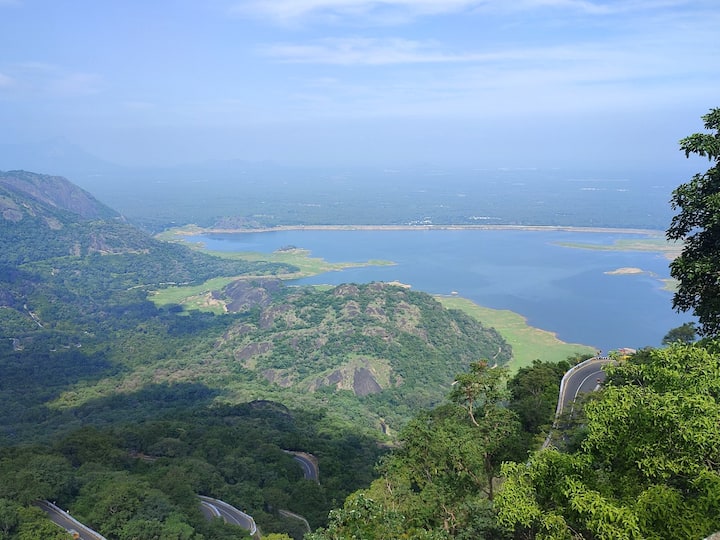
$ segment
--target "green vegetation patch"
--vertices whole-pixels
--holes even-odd
[[[219,277],[210,279],[198,285],[176,286],[172,286],[151,292],[148,297],[156,306],[160,307],[172,304],[181,304],[186,310],[194,309],[216,313],[222,313],[226,311],[222,302],[212,299],[211,293],[221,289],[237,279],[237,277]]]
[[[298,269],[291,273],[278,273],[275,277],[286,280],[297,279],[334,271],[339,271],[351,268],[370,266],[388,266],[397,264],[391,261],[377,260],[373,259],[365,262],[353,262],[331,263],[321,258],[312,257],[309,250],[294,248],[289,248],[276,251],[270,254],[254,252],[230,252],[208,251],[202,250],[203,252],[218,258],[249,263],[265,263],[286,265]],[[235,277],[220,277],[210,279],[198,285],[176,285],[152,291],[149,297],[158,307],[174,304],[181,305],[187,310],[194,309],[211,312],[218,314],[226,311],[224,303],[212,297],[211,292],[220,290],[238,278],[249,279],[259,276],[244,275]]]
[[[683,247],[681,243],[667,241],[664,236],[659,235],[656,237],[651,237],[639,239],[617,239],[611,244],[596,244],[586,243],[558,242],[559,246],[577,249],[585,249],[607,251],[634,251],[657,252],[663,253],[669,259],[673,259],[679,255]]]
[[[208,251],[209,254],[222,258],[252,262],[269,262],[287,264],[297,267],[298,271],[288,275],[278,276],[287,279],[295,279],[319,274],[332,271],[338,271],[351,268],[370,266],[389,266],[397,264],[391,261],[371,260],[364,262],[353,262],[331,263],[321,258],[311,257],[311,251],[303,249],[293,248],[280,250],[271,253],[245,252],[228,252]]]
[[[188,225],[184,227],[169,229],[155,236],[157,239],[186,245],[220,258],[253,262],[270,262],[290,265],[298,268],[297,272],[278,277],[286,279],[296,279],[333,271],[338,271],[350,268],[370,266],[389,266],[397,264],[391,261],[373,259],[365,262],[353,262],[331,263],[321,258],[312,257],[309,250],[291,246],[277,250],[272,253],[248,252],[230,252],[206,250],[202,242],[193,242],[187,239],[187,236],[199,235],[210,231],[193,225]]]
[[[506,341],[512,346],[513,358],[507,365],[511,372],[515,372],[522,367],[531,365],[534,359],[539,359],[546,362],[558,362],[574,356],[586,354],[594,354],[596,349],[587,345],[566,343],[560,340],[551,332],[529,326],[524,317],[508,310],[498,310],[480,306],[465,298],[455,297],[435,296],[445,307],[460,310],[479,321],[486,326],[495,328]]]

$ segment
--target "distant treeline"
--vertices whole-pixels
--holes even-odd
[[[205,227],[217,225],[253,227],[288,225],[342,225],[353,224],[386,225],[431,223],[438,224],[504,224],[664,229],[670,217],[669,198],[677,179],[669,172],[551,170],[433,170],[417,168],[402,171],[293,169],[267,165],[235,170],[176,170],[151,173],[137,171],[116,179],[104,177],[101,185],[86,181],[82,185],[119,211],[133,223],[153,232],[190,223]]]

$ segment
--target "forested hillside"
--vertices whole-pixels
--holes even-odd
[[[615,357],[605,382],[558,420],[553,415],[561,379],[576,358],[555,364],[538,360],[512,375],[503,367],[513,352],[497,332],[457,311],[445,309],[430,296],[393,283],[347,284],[331,288],[288,287],[280,280],[296,271],[291,265],[216,257],[149,238],[101,208],[89,218],[63,198],[41,196],[34,187],[63,181],[16,174],[4,197],[4,224],[18,242],[54,245],[47,254],[6,243],[8,256],[3,265],[1,374],[0,535],[12,539],[63,537],[32,503],[53,499],[111,539],[166,538],[194,540],[234,538],[244,534],[235,527],[201,517],[198,494],[222,498],[254,515],[262,532],[312,540],[368,539],[589,539],[700,539],[720,530],[720,354],[716,284],[706,278],[716,267],[716,214],[719,111],[705,117],[714,135],[698,134],[683,141],[685,151],[711,157],[717,165],[676,190],[673,203],[680,211],[668,235],[687,241],[672,269],[680,284],[674,303],[697,314],[703,341],[696,343],[693,325],[668,333],[667,347]],[[202,311],[192,301],[150,302],[149,295],[178,284],[202,284]],[[320,480],[305,477],[292,452],[312,454],[319,464]],[[29,185],[18,190],[18,177]]]
[[[417,412],[438,404],[451,389],[456,376],[481,358],[500,366],[512,357],[511,349],[498,333],[457,310],[448,310],[427,294],[390,284],[344,285],[330,289],[287,287],[276,276],[292,276],[298,269],[288,264],[217,257],[149,237],[64,179],[18,171],[2,174],[2,237],[0,377],[0,431],[2,438],[0,501],[7,517],[1,534],[16,539],[48,534],[53,529],[28,504],[39,499],[54,499],[100,529],[109,538],[224,538],[233,533],[218,525],[207,525],[199,515],[196,494],[219,496],[251,512],[265,531],[282,530],[301,538],[303,523],[281,516],[280,509],[301,513],[314,527],[325,524],[327,512],[353,490],[371,482],[376,459],[397,441],[398,430]],[[153,304],[148,295],[169,286],[216,283],[206,300],[222,308],[203,312],[185,304]],[[285,450],[311,452],[319,461],[322,483],[309,482]]]
[[[109,538],[199,538],[218,539],[243,537],[243,530],[206,521],[200,514],[198,494],[212,495],[249,511],[264,531],[283,530],[299,538],[303,533],[303,524],[296,519],[284,518],[278,510],[289,510],[302,514],[314,527],[323,523],[332,502],[373,479],[372,465],[381,452],[375,440],[362,437],[339,426],[320,434],[317,429],[322,413],[293,412],[275,403],[258,401],[236,406],[208,406],[208,401],[196,393],[194,403],[185,402],[176,412],[159,411],[156,419],[140,423],[117,420],[108,428],[79,428],[45,446],[19,446],[0,448],[0,524],[8,538],[40,538],[29,534],[30,523],[41,523],[42,519],[32,519],[22,507],[43,499],[53,500]],[[287,450],[311,450],[321,463],[322,482],[318,483],[303,477],[302,469]],[[136,406],[151,407],[163,399],[173,399],[172,394],[148,391],[145,396],[134,396]],[[107,406],[123,405],[120,398]]]
[[[3,319],[3,336],[23,341],[39,331],[43,334],[87,335],[108,319],[111,327],[122,326],[122,318],[143,312],[154,313],[154,308],[146,299],[148,291],[172,283],[197,283],[219,275],[230,276],[269,274],[292,271],[288,265],[226,260],[200,253],[175,244],[160,242],[124,222],[118,215],[63,178],[18,171],[0,174],[0,214],[3,233],[0,237],[0,309]]]

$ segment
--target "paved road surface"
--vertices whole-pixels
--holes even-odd
[[[579,364],[571,368],[563,377],[561,382],[555,418],[558,419],[566,410],[571,411],[575,401],[580,394],[592,392],[605,380],[606,376],[602,368],[613,361],[606,357],[594,357]],[[546,448],[551,444],[552,436],[552,429],[541,447]]]
[[[257,526],[251,516],[220,500],[204,496],[200,496],[201,504],[201,510],[205,516],[209,519],[216,517],[221,517],[226,523],[239,526],[247,530],[253,535],[257,532]]]
[[[560,416],[565,410],[571,410],[574,402],[580,394],[595,391],[604,380],[606,376],[602,368],[614,361],[608,358],[600,357],[587,360],[575,366],[564,375],[561,386],[556,416]]]
[[[76,520],[69,514],[48,501],[40,501],[35,504],[48,515],[49,519],[59,526],[70,532],[75,531],[80,535],[79,538],[83,540],[106,540],[103,536],[84,525]]]
[[[317,467],[313,461],[307,457],[301,454],[296,454],[292,457],[302,466],[304,477],[311,480],[318,481],[318,474]]]
[[[287,510],[282,510],[282,509],[278,511],[280,515],[301,521],[304,525],[308,533],[311,533],[311,528],[307,520],[302,516],[298,514],[291,512]]]
[[[304,478],[319,482],[319,468],[317,464],[317,459],[311,454],[304,452],[300,452],[284,450],[287,453],[293,455],[293,457],[301,466],[303,470]]]

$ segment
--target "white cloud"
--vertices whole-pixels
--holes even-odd
[[[551,60],[564,61],[578,59],[583,55],[574,48],[564,48],[512,49],[490,52],[471,52],[455,53],[442,51],[437,43],[397,38],[378,39],[374,38],[328,38],[309,44],[300,44],[282,43],[269,45],[261,49],[263,53],[284,62],[344,65],[388,65],[397,64],[499,62]]]
[[[643,109],[650,106],[665,107],[680,102],[705,101],[714,82],[705,75],[716,54],[716,48],[692,55],[686,54],[693,41],[686,44],[660,34],[609,43],[600,41],[552,47],[522,48],[499,48],[492,51],[455,54],[444,52],[437,43],[389,39],[320,40],[309,45],[279,45],[265,50],[282,61],[326,65],[328,73],[287,87],[287,103],[296,103],[298,114],[337,116],[356,114],[360,116],[387,115],[430,115],[481,116],[523,111],[532,114],[551,111],[566,115],[570,110],[598,111]],[[357,71],[349,69],[333,70],[334,65],[376,67]],[[403,69],[379,69],[390,65],[400,65]]]
[[[691,0],[611,0],[607,1],[591,0],[398,0],[243,0],[234,4],[230,11],[239,14],[254,15],[282,22],[289,22],[313,16],[329,20],[367,18],[398,22],[405,22],[415,17],[481,11],[512,12],[534,10],[560,10],[588,15],[609,15],[688,6]],[[710,8],[712,0],[702,0],[691,3],[697,8],[701,8],[703,4]]]
[[[475,0],[272,0],[246,0],[234,6],[233,11],[239,13],[255,14],[283,21],[301,18],[311,15],[357,16],[362,15],[366,16],[375,13],[379,10],[399,10],[411,15],[427,15],[456,12],[487,2]]]
[[[425,63],[450,63],[507,60],[518,55],[514,52],[492,53],[451,53],[440,50],[437,43],[397,38],[380,39],[370,38],[329,38],[306,44],[279,43],[263,47],[262,52],[283,62],[315,64],[362,65],[414,64]]]
[[[26,61],[14,64],[18,69],[37,72],[50,73],[59,71],[60,67],[56,65],[44,62],[34,61]]]
[[[281,62],[310,64],[376,66],[404,64],[473,64],[484,65],[501,64],[504,71],[511,71],[520,66],[554,65],[561,67],[583,66],[590,73],[601,73],[605,70],[628,72],[623,66],[631,66],[631,72],[641,77],[649,71],[667,72],[669,56],[658,58],[656,53],[661,43],[635,44],[619,42],[611,46],[601,42],[577,43],[564,46],[546,46],[515,48],[498,48],[490,51],[446,52],[437,42],[411,40],[400,38],[327,38],[308,43],[280,43],[268,45],[262,48],[260,52]]]

